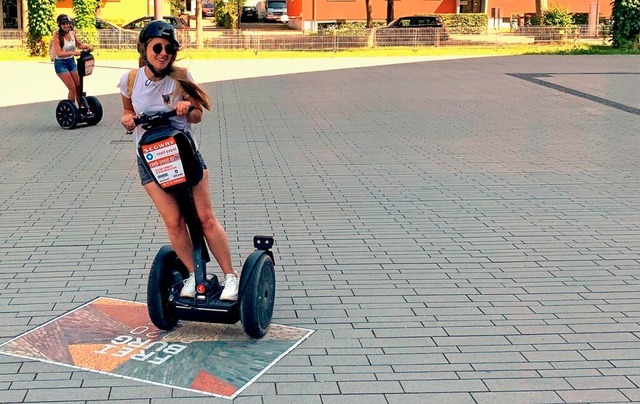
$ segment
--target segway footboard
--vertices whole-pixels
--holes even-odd
[[[240,319],[239,304],[233,300],[228,302],[218,300],[213,297],[209,297],[210,301],[200,305],[186,304],[180,298],[175,303],[175,311],[177,316],[180,320],[204,322],[227,324],[236,324]],[[194,299],[187,299],[192,302]]]

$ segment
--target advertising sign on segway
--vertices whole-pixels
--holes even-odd
[[[147,145],[142,145],[141,150],[147,165],[151,170],[153,175],[158,183],[162,188],[166,188],[186,182],[184,170],[177,145],[173,137],[166,139],[166,140]]]

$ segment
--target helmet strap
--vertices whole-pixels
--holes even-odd
[[[167,67],[167,68],[160,71],[157,71],[152,64],[147,61],[146,65],[152,73],[154,78],[158,78],[161,79],[165,77],[168,73],[170,71],[170,67]],[[150,84],[151,80],[152,79],[148,79],[145,84],[148,86]]]

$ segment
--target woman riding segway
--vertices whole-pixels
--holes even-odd
[[[77,65],[74,56],[80,56],[81,52],[77,49],[92,50],[90,46],[81,42],[76,36],[70,20],[66,14],[60,14],[57,18],[58,31],[54,35],[52,42],[53,48],[55,72],[68,89],[67,99],[72,102],[76,102],[81,111],[84,107],[81,102],[82,96],[80,88],[80,78],[78,72]]]
[[[224,287],[219,300],[235,301],[238,296],[238,276],[233,268],[228,238],[223,227],[214,214],[210,194],[207,167],[198,149],[195,139],[190,135],[192,125],[202,121],[203,107],[210,111],[212,99],[194,82],[189,70],[174,65],[180,45],[173,26],[163,21],[152,21],[143,28],[139,36],[138,47],[141,67],[122,76],[119,85],[121,91],[123,106],[122,125],[129,131],[134,131],[136,147],[146,130],[141,126],[136,126],[134,119],[142,113],[175,110],[177,116],[170,119],[172,125],[186,133],[195,147],[197,156],[203,169],[203,177],[193,188],[193,197],[205,240],[215,259],[225,275]],[[154,180],[152,174],[138,155],[138,169],[141,182],[164,221],[171,244],[178,257],[190,273],[180,292],[180,297],[192,297],[196,295],[194,272],[193,247],[185,221],[174,195],[165,192]]]

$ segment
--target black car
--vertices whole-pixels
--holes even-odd
[[[378,29],[376,33],[377,44],[381,46],[410,46],[433,45],[438,45],[442,42],[449,40],[449,34],[446,25],[439,16],[431,15],[417,15],[397,18],[384,27]]]
[[[154,20],[154,16],[145,16],[132,21],[122,26],[126,29],[136,30],[140,30],[150,22]],[[188,29],[189,25],[182,18],[175,16],[163,16],[162,19],[167,22],[171,24],[175,29],[179,30],[184,29]]]
[[[252,6],[244,6],[242,10],[241,17],[241,22],[257,22],[258,20],[258,13],[256,7]]]
[[[387,28],[428,28],[426,27],[435,28],[441,28],[446,27],[439,16],[426,16],[416,15],[418,16],[401,17],[394,20],[387,25]]]
[[[138,40],[139,34],[137,31],[125,29],[121,27],[99,18],[96,18],[95,26],[98,32],[98,44],[101,49],[123,49],[130,48],[136,44]],[[77,30],[82,40],[82,30]],[[71,20],[73,25],[74,20]]]

